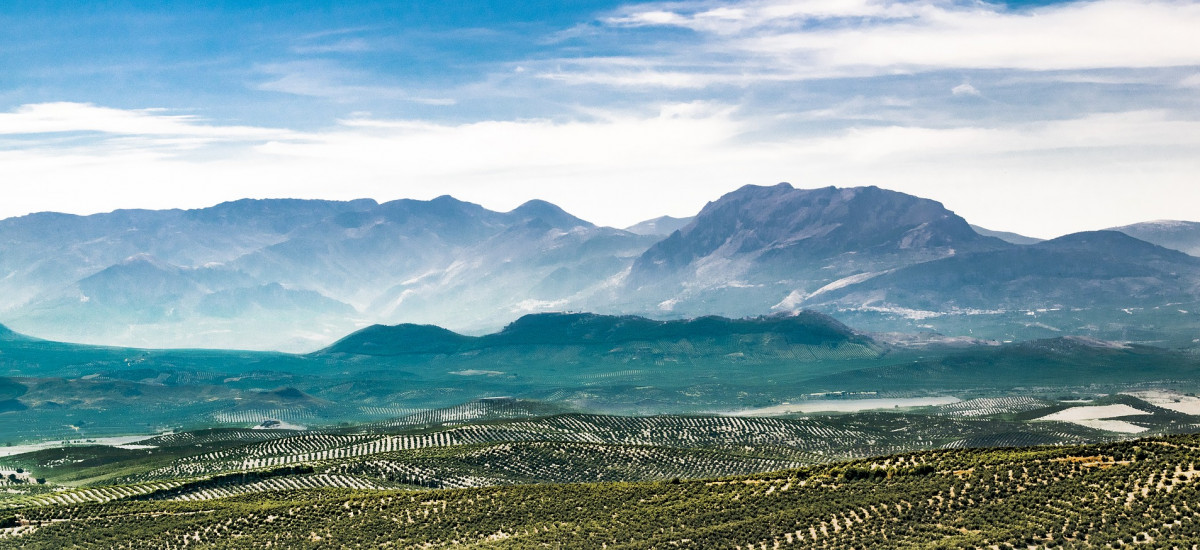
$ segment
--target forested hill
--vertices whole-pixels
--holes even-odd
[[[394,326],[374,325],[351,334],[313,355],[345,354],[362,355],[449,354],[482,349],[521,346],[607,346],[632,342],[713,342],[740,341],[750,337],[772,339],[794,346],[833,346],[845,344],[857,344],[870,347],[877,346],[872,340],[824,314],[805,311],[794,315],[780,315],[741,319],[708,316],[693,319],[661,321],[637,316],[616,316],[587,313],[546,313],[525,315],[498,332],[478,337],[469,337],[432,325],[403,324]]]

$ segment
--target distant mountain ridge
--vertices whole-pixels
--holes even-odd
[[[993,230],[982,227],[972,224],[971,227],[976,233],[986,236],[995,237],[1010,243],[1021,245],[1035,244],[1044,240],[1037,238],[1025,236],[1017,233]]]
[[[620,273],[657,238],[596,226],[544,201],[530,201],[509,212],[496,212],[445,195],[429,201],[400,200],[381,204],[371,201],[242,200],[197,210],[124,211],[88,216],[38,214],[0,221],[0,271],[11,274],[0,282],[0,318],[29,332],[64,340],[146,347],[167,346],[310,350],[371,321],[427,321],[467,328],[497,326],[527,312],[572,305]]]
[[[1196,222],[1173,220],[1159,220],[1111,228],[1110,230],[1124,233],[1132,237],[1165,247],[1181,251],[1193,256],[1200,256],[1200,222]]]
[[[875,187],[798,189],[785,184],[743,187],[710,202],[692,218],[659,217],[624,229],[597,226],[545,201],[533,200],[505,213],[445,196],[429,200],[370,201],[242,200],[194,210],[124,210],[89,216],[43,213],[0,221],[0,320],[20,331],[58,340],[137,347],[205,347],[308,352],[370,324],[436,325],[469,335],[495,331],[525,314],[570,310],[661,319],[696,318],[713,315],[735,318],[817,310],[877,332],[937,330],[949,335],[1002,339],[1052,336],[1062,329],[1102,338],[1127,338],[1124,326],[1136,326],[1140,338],[1153,341],[1163,329],[1182,335],[1200,324],[1189,316],[1200,308],[1195,262],[1134,238],[1091,232],[1023,245],[1020,236],[977,229],[936,201]],[[1155,222],[1122,228],[1122,232],[1187,252],[1200,223]],[[1076,313],[1053,324],[1028,318],[1041,309]],[[992,314],[985,327],[966,317],[947,323],[948,315],[975,315]],[[1004,328],[1036,326],[1045,329],[1029,335]],[[1143,315],[1131,324],[1118,315]]]
[[[691,223],[694,217],[677,218],[669,216],[662,216],[657,218],[646,220],[637,224],[625,228],[626,231],[641,235],[654,235],[667,236]]]

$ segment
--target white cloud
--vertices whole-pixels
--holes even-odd
[[[623,14],[605,20],[610,24],[620,26],[675,26],[724,35],[800,26],[807,22],[847,18],[898,19],[915,17],[929,4],[918,2],[880,1],[872,0],[821,0],[791,1],[767,0],[729,3],[703,2],[679,2],[667,4],[634,5],[627,8]]]
[[[952,88],[951,91],[952,95],[960,96],[961,95],[977,96],[981,95],[980,91],[970,84],[965,82]]]
[[[1164,111],[1135,111],[1120,113],[1090,115],[1075,119],[1017,124],[996,128],[961,127],[945,129],[895,126],[854,129],[837,135],[790,142],[812,158],[828,158],[848,163],[888,165],[895,163],[933,163],[942,161],[952,165],[964,162],[958,159],[1012,158],[1016,155],[1042,155],[1050,151],[1064,159],[1082,155],[1104,156],[1114,153],[1146,157],[1180,155],[1183,151],[1200,151],[1200,121],[1175,121]]]
[[[955,9],[933,8],[914,22],[906,21],[872,26],[867,29],[837,29],[781,33],[768,36],[747,38],[741,45],[752,51],[775,55],[802,56],[831,67],[866,67],[914,70],[925,68],[1007,68],[1037,70],[1118,67],[1161,67],[1200,63],[1200,34],[1193,31],[1200,26],[1200,4],[1167,2],[1128,2],[1121,0],[1102,0],[1094,2],[1064,4],[1023,13],[999,12],[991,8]]]
[[[591,111],[585,120],[521,120],[447,124],[416,120],[349,119],[326,131],[299,133],[281,129],[243,129],[206,124],[162,112],[76,107],[83,115],[75,124],[61,116],[49,118],[56,133],[83,130],[106,132],[96,141],[48,148],[41,136],[11,134],[0,151],[0,175],[5,197],[0,217],[45,209],[84,213],[123,208],[197,207],[242,197],[429,198],[446,193],[496,209],[509,209],[533,197],[549,200],[584,218],[618,227],[664,214],[692,215],[706,202],[743,184],[772,184],[785,179],[800,187],[877,185],[941,200],[975,223],[1042,236],[1158,218],[1195,218],[1194,205],[1200,202],[1194,174],[1200,172],[1200,121],[1174,120],[1169,112],[1156,110],[1090,115],[1058,121],[1015,123],[991,127],[862,126],[841,131],[782,137],[754,133],[771,121],[747,117],[725,103],[691,102],[663,105],[653,113]],[[0,128],[12,121],[43,132],[47,127],[20,118],[22,114],[70,111],[62,106],[30,105],[0,115]],[[234,135],[237,139],[223,147],[195,152],[186,142],[198,132],[203,137]]]
[[[416,96],[402,87],[358,83],[371,81],[370,76],[344,69],[326,61],[313,61],[309,60],[263,65],[258,69],[270,79],[253,86],[259,90],[305,96],[326,98],[341,102],[352,102],[367,99],[397,100],[430,105],[453,105],[457,102],[453,98]]]
[[[1182,79],[1179,83],[1179,87],[1190,88],[1200,88],[1200,74],[1194,74]]]
[[[618,25],[639,26],[660,26],[665,25],[684,26],[690,19],[673,12],[660,10],[638,12],[621,17],[613,18],[607,20],[612,24]]]
[[[658,215],[667,203],[692,210],[728,186],[704,181],[693,199],[670,197],[691,185],[671,172],[694,161],[693,154],[720,158],[727,142],[743,131],[727,106],[697,103],[668,105],[648,116],[615,112],[589,112],[588,121],[487,121],[456,125],[414,120],[349,119],[326,131],[303,133],[260,128],[256,138],[237,145],[197,152],[181,143],[171,144],[139,131],[159,132],[163,126],[183,138],[198,127],[165,113],[104,109],[113,119],[138,121],[138,125],[97,124],[92,117],[58,121],[53,130],[60,132],[100,129],[118,133],[79,143],[49,145],[39,136],[14,136],[0,147],[0,177],[5,194],[0,217],[47,209],[83,213],[135,207],[154,208],[200,206],[241,197],[405,198],[428,198],[447,193],[496,208],[511,208],[531,198],[546,198],[598,218],[616,214],[618,223],[640,221],[642,213]],[[630,204],[621,198],[622,190],[644,184],[651,179],[660,183],[639,193],[655,198],[643,204]],[[30,105],[1,116],[12,117],[49,108],[43,105]],[[220,127],[204,127],[198,131],[220,136]]]
[[[299,45],[292,48],[295,53],[305,54],[344,53],[358,53],[370,51],[373,49],[370,43],[361,38],[347,38],[331,42]]]
[[[704,39],[699,46],[692,42],[659,44],[659,56],[642,60],[648,65],[636,71],[624,70],[602,60],[579,59],[564,71],[547,71],[556,78],[568,83],[678,88],[754,82],[839,77],[858,77],[953,69],[1078,70],[1106,68],[1140,68],[1200,65],[1200,3],[1169,0],[1100,0],[1059,4],[1020,11],[1009,11],[997,4],[948,2],[933,0],[842,0],[770,1],[732,3],[696,2],[633,7],[605,21],[615,27],[680,27],[696,31]],[[715,71],[705,60],[724,59],[727,68]]]
[[[163,136],[189,136],[199,138],[233,139],[278,138],[288,137],[292,133],[274,129],[240,126],[209,125],[195,115],[168,115],[157,109],[125,110],[97,106],[85,103],[57,102],[24,105],[9,113],[0,113],[0,135],[61,133],[72,132],[97,132],[111,134]]]

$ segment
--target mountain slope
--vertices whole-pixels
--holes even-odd
[[[34,339],[12,330],[0,323],[0,341],[33,341]]]
[[[371,201],[242,200],[197,210],[121,211],[90,216],[39,214],[0,221],[0,272],[10,274],[0,280],[0,318],[23,331],[61,340],[152,347],[211,347],[308,351],[369,322],[433,322],[462,329],[495,328],[526,312],[584,306],[589,297],[627,269],[634,259],[658,238],[592,225],[545,201],[531,201],[509,212],[497,212],[444,195],[430,201],[400,200],[381,204]]]
[[[804,295],[847,276],[885,270],[974,251],[1002,249],[1012,246],[998,239],[981,236],[971,229],[967,222],[934,201],[872,187],[841,189],[831,187],[806,191],[783,183],[770,187],[746,186],[707,205],[687,226],[651,247],[635,261],[626,283],[627,290],[647,300],[658,298],[663,308],[687,315],[717,313],[738,315],[764,311],[792,294]]]
[[[461,247],[449,264],[419,273],[381,292],[366,309],[380,320],[447,325],[466,330],[491,329],[525,313],[568,309],[603,308],[604,304],[594,304],[591,300],[595,293],[611,285],[610,281],[626,270],[635,257],[656,239],[605,227],[597,227],[565,213],[555,207],[549,211],[543,206],[529,209],[528,204],[509,213],[517,221],[480,241]]]
[[[992,230],[971,224],[971,228],[981,235],[998,238],[1012,244],[1023,245],[1033,244],[1044,241],[1044,239],[1029,237],[1011,232]]]
[[[1178,250],[1193,256],[1200,256],[1200,222],[1169,220],[1159,220],[1111,228],[1110,230],[1124,233],[1138,239],[1171,249]]]
[[[1073,234],[1033,245],[957,256],[898,269],[861,282],[827,292],[818,298],[822,303],[848,307],[867,306],[908,308],[936,311],[958,308],[1029,310],[1042,308],[1151,307],[1177,302],[1192,302],[1200,299],[1200,259],[1135,239],[1119,232],[1100,231]]]

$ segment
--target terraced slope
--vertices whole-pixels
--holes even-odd
[[[335,490],[289,489],[200,502],[123,500],[25,507],[0,514],[0,548],[213,548],[427,547],[485,546],[500,548],[1112,548],[1193,548],[1200,543],[1199,436],[1189,435],[1087,446],[987,450],[965,449],[919,452],[749,476],[679,481],[508,486],[450,490]]]

